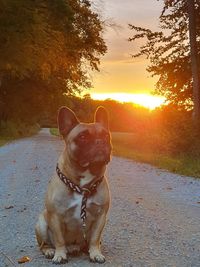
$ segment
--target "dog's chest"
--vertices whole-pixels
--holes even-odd
[[[77,193],[73,193],[73,194],[70,199],[69,198],[65,209],[65,221],[70,227],[71,228],[77,227],[78,225],[82,225],[81,215],[82,203],[83,195],[81,195]],[[86,206],[85,210],[87,219],[88,222],[94,220],[96,215],[101,211],[101,204],[96,201],[94,196],[91,196],[90,198],[89,196],[86,202]]]
[[[72,196],[69,200],[69,202],[67,208],[67,212],[69,216],[71,219],[76,221],[79,222],[81,221],[81,214],[83,195],[81,194],[77,194],[79,193],[74,192]],[[100,202],[99,204],[96,199],[95,195],[93,196],[89,196],[87,199],[86,203],[86,207],[85,211],[88,217],[94,214],[90,214],[92,213],[96,213],[96,209],[98,211]],[[82,174],[83,177],[80,183],[80,187],[84,187],[84,185],[90,183],[94,178],[94,177],[88,170]]]
[[[62,188],[62,194],[61,191],[58,195],[58,191],[56,192],[54,200],[54,206],[55,204],[57,210],[64,220],[64,221],[71,230],[78,229],[76,228],[82,226],[81,213],[81,211],[85,213],[87,225],[91,223],[95,220],[97,215],[102,212],[103,204],[104,202],[102,197],[100,197],[98,190],[91,195],[89,195],[87,199],[83,201],[83,194],[76,192],[71,191],[67,186],[66,190],[64,184]],[[82,178],[80,182],[80,187],[82,188],[87,184],[91,182],[94,178],[95,177],[88,172],[90,171],[87,171],[82,174]]]
[[[80,218],[82,202],[83,196],[79,194],[76,193],[75,192],[69,201],[67,209],[67,213],[69,214],[71,218],[77,221],[80,221]]]

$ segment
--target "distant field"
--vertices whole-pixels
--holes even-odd
[[[160,154],[153,151],[145,150],[138,145],[137,139],[137,135],[132,133],[112,132],[113,155],[130,159],[140,162],[152,164],[152,165],[177,173],[190,176],[200,177],[200,159],[192,158],[183,155],[182,157],[173,157],[169,155]],[[51,134],[58,135],[58,130],[54,128],[50,130]]]

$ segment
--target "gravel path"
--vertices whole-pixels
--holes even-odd
[[[195,267],[200,266],[200,180],[177,175],[143,164],[120,158],[114,157],[108,168],[108,173],[112,198],[112,203],[106,227],[104,232],[102,249],[107,261],[101,266],[110,267]],[[34,226],[38,213],[42,210],[44,197],[49,178],[55,168],[58,156],[64,145],[59,139],[50,135],[46,128],[36,136],[11,143],[0,148],[0,267],[14,266],[5,256],[10,258],[18,266],[17,259],[23,256],[29,256],[33,260],[22,266],[32,267],[53,266],[50,260],[44,259],[37,247],[34,234]],[[63,266],[77,266],[82,267],[99,266],[88,261],[88,256],[82,256],[69,259],[69,263]]]

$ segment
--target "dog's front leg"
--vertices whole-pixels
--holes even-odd
[[[93,262],[103,263],[105,262],[105,258],[103,254],[101,253],[100,246],[101,237],[102,231],[105,225],[106,219],[106,213],[107,212],[103,211],[92,225],[92,228],[90,233],[89,248],[89,252],[90,260]]]
[[[61,220],[60,216],[59,216],[56,214],[51,214],[49,222],[49,225],[52,233],[55,249],[55,254],[52,260],[54,264],[55,263],[58,264],[58,263],[62,263],[67,262],[67,252],[65,244],[64,233],[64,225]]]

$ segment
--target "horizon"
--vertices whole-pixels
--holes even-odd
[[[159,107],[164,104],[165,100],[166,100],[165,97],[152,95],[153,94],[130,93],[114,92],[116,93],[91,93],[90,95],[92,99],[97,100],[104,100],[111,99],[121,103],[132,103],[146,108],[150,110],[154,110],[155,108]]]

